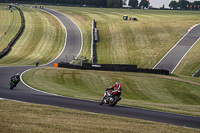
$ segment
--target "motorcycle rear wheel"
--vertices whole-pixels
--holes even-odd
[[[10,83],[10,89],[12,89],[17,85],[15,83]]]
[[[114,96],[112,101],[109,102],[110,107],[111,106],[115,106],[117,103],[119,99],[119,97],[118,96]]]
[[[12,85],[10,85],[10,89],[13,89],[15,87]]]

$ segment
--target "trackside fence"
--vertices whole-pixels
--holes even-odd
[[[20,8],[19,8],[15,6],[15,8],[19,11],[21,19],[21,24],[20,28],[18,32],[15,36],[9,43],[6,48],[3,49],[0,53],[0,58],[4,57],[7,53],[8,54],[12,47],[19,38],[23,32],[25,27],[25,21],[23,13]]]
[[[132,72],[145,73],[156,74],[169,75],[169,71],[168,70],[156,69],[149,69],[137,68],[137,65],[133,65],[117,64],[93,64],[83,63],[83,65],[82,66],[72,65],[68,63],[62,62],[60,63],[56,63],[57,65],[57,67],[68,68],[74,69],[91,70],[109,71],[113,71],[126,72]]]

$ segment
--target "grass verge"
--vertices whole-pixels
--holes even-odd
[[[51,61],[57,57],[63,49],[66,35],[64,27],[61,24],[56,18],[51,15],[47,13],[34,8],[22,7],[21,8],[25,17],[25,29],[22,35],[13,47],[11,52],[0,60],[0,66],[8,66],[12,65],[16,66],[23,65],[35,65],[35,62],[39,60],[40,64],[45,64]]]
[[[0,132],[16,132],[14,133],[23,132],[27,132],[25,133],[32,132],[30,133],[37,132],[46,132],[50,133],[61,132],[66,132],[70,133],[71,132],[75,133],[81,132],[94,133],[107,132],[111,133],[118,132],[128,133],[133,132],[140,132],[144,133],[155,132],[172,133],[170,132],[183,133],[190,133],[199,132],[198,129],[182,127],[161,123],[142,120],[122,117],[107,115],[97,114],[80,111],[50,106],[27,103],[16,102],[5,100],[0,100]]]
[[[89,71],[68,69],[56,68],[46,67],[48,68],[41,68],[33,69],[27,72],[23,76],[23,80],[29,85],[37,89],[52,93],[70,97],[93,100],[98,101],[102,97],[104,92],[106,88],[118,81],[122,83],[123,87],[122,100],[118,103],[124,105],[146,108],[165,111],[178,113],[191,115],[200,116],[200,92],[199,88],[200,86],[200,82],[191,81],[176,77],[155,75],[151,74],[125,73],[127,72],[115,72],[93,71]]]
[[[92,20],[95,19],[97,23],[97,27],[99,31],[99,41],[97,44],[97,57],[98,63],[113,64],[135,64],[142,68],[153,68],[157,63],[186,33],[189,28],[195,24],[198,24],[200,15],[198,11],[176,11],[172,10],[168,11],[158,10],[146,10],[124,9],[94,8],[74,7],[52,6],[47,6],[44,8],[50,8],[56,10],[65,14],[74,20],[78,24],[81,29],[83,33],[84,46],[83,49],[83,54],[90,58],[90,50],[89,50],[91,42],[91,28]],[[200,53],[198,52],[199,42],[198,42],[193,49],[190,51],[174,73],[184,75],[191,76],[194,72],[200,68],[200,62],[198,59]],[[140,21],[123,21],[122,19],[123,15],[132,15]]]
[[[16,9],[14,9],[11,13],[11,10],[7,7],[5,10],[5,6],[7,5],[0,5],[0,51],[1,51],[5,48],[6,48],[9,43],[18,32],[20,28],[21,24],[21,18],[18,10]],[[5,34],[6,31],[6,36]]]

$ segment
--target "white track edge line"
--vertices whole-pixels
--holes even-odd
[[[24,85],[33,90],[47,94],[61,97],[65,97],[66,96],[63,96],[51,93],[50,93],[43,91],[38,90],[28,85],[23,81],[22,76],[24,73],[32,69],[36,69],[35,68],[31,68],[27,70],[21,73],[23,74],[20,75],[20,79]],[[50,14],[59,20],[65,29],[66,33],[65,45],[62,51],[57,57],[57,58],[56,58],[52,61],[51,62],[44,65],[39,66],[41,67],[45,66],[51,63],[56,60],[63,52],[65,47],[66,47],[67,34],[67,30],[63,23],[62,23],[60,19],[59,19],[54,15],[46,11],[44,12],[46,12]],[[78,28],[81,34],[81,48],[79,52],[79,53],[76,58],[78,57],[82,49],[83,44],[82,33],[80,29],[76,23],[67,16],[61,13],[54,10],[51,11],[54,11],[63,15],[70,19]],[[95,102],[92,100],[85,100],[87,101],[91,101]],[[79,98],[72,98],[73,99],[77,99]],[[72,97],[66,97],[66,98],[70,98]],[[82,99],[78,99],[80,100],[82,100]],[[50,8],[49,10],[51,10]],[[43,11],[45,10],[41,10]]]
[[[173,73],[178,66],[187,54],[193,47],[199,40],[200,38],[200,36],[195,43],[189,48],[191,49],[188,49],[188,50],[185,54],[177,64],[174,68],[171,73]]]
[[[183,40],[183,38],[191,32],[194,28],[191,30],[191,31],[186,33],[174,46],[162,57],[162,59],[151,69],[155,69],[155,66],[156,68],[158,64],[171,52],[174,48],[175,47],[177,46],[179,42]],[[200,24],[197,24],[195,27],[199,25],[200,25]]]
[[[53,62],[57,59],[58,59],[65,49],[66,48],[67,38],[68,40],[67,35],[68,35],[67,30],[63,23],[64,22],[60,22],[62,21],[54,15],[49,12],[48,12],[44,10],[40,10],[50,14],[56,18],[62,25],[64,28],[66,33],[64,46],[60,54],[54,59],[48,63],[41,66],[46,66]]]

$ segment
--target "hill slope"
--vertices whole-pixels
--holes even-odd
[[[132,10],[125,9],[93,8],[68,7],[52,6],[53,7],[48,6],[44,8],[50,8],[56,10],[65,14],[74,20],[80,27],[83,33],[84,44],[83,51],[83,55],[88,57],[89,60],[90,54],[91,28],[92,20],[95,19],[97,23],[97,27],[99,31],[99,41],[97,44],[97,57],[98,63],[125,64],[135,64],[139,67],[146,68],[153,68],[162,57],[182,38],[182,36],[186,34],[188,29],[195,24],[198,24],[200,15],[198,11],[175,11],[169,10],[165,11],[159,10]],[[200,42],[197,42],[193,49],[190,51],[174,73],[179,74],[191,76],[196,70],[200,68],[200,61],[197,59],[200,55],[198,49]],[[123,15],[132,15],[140,21],[122,21]]]

